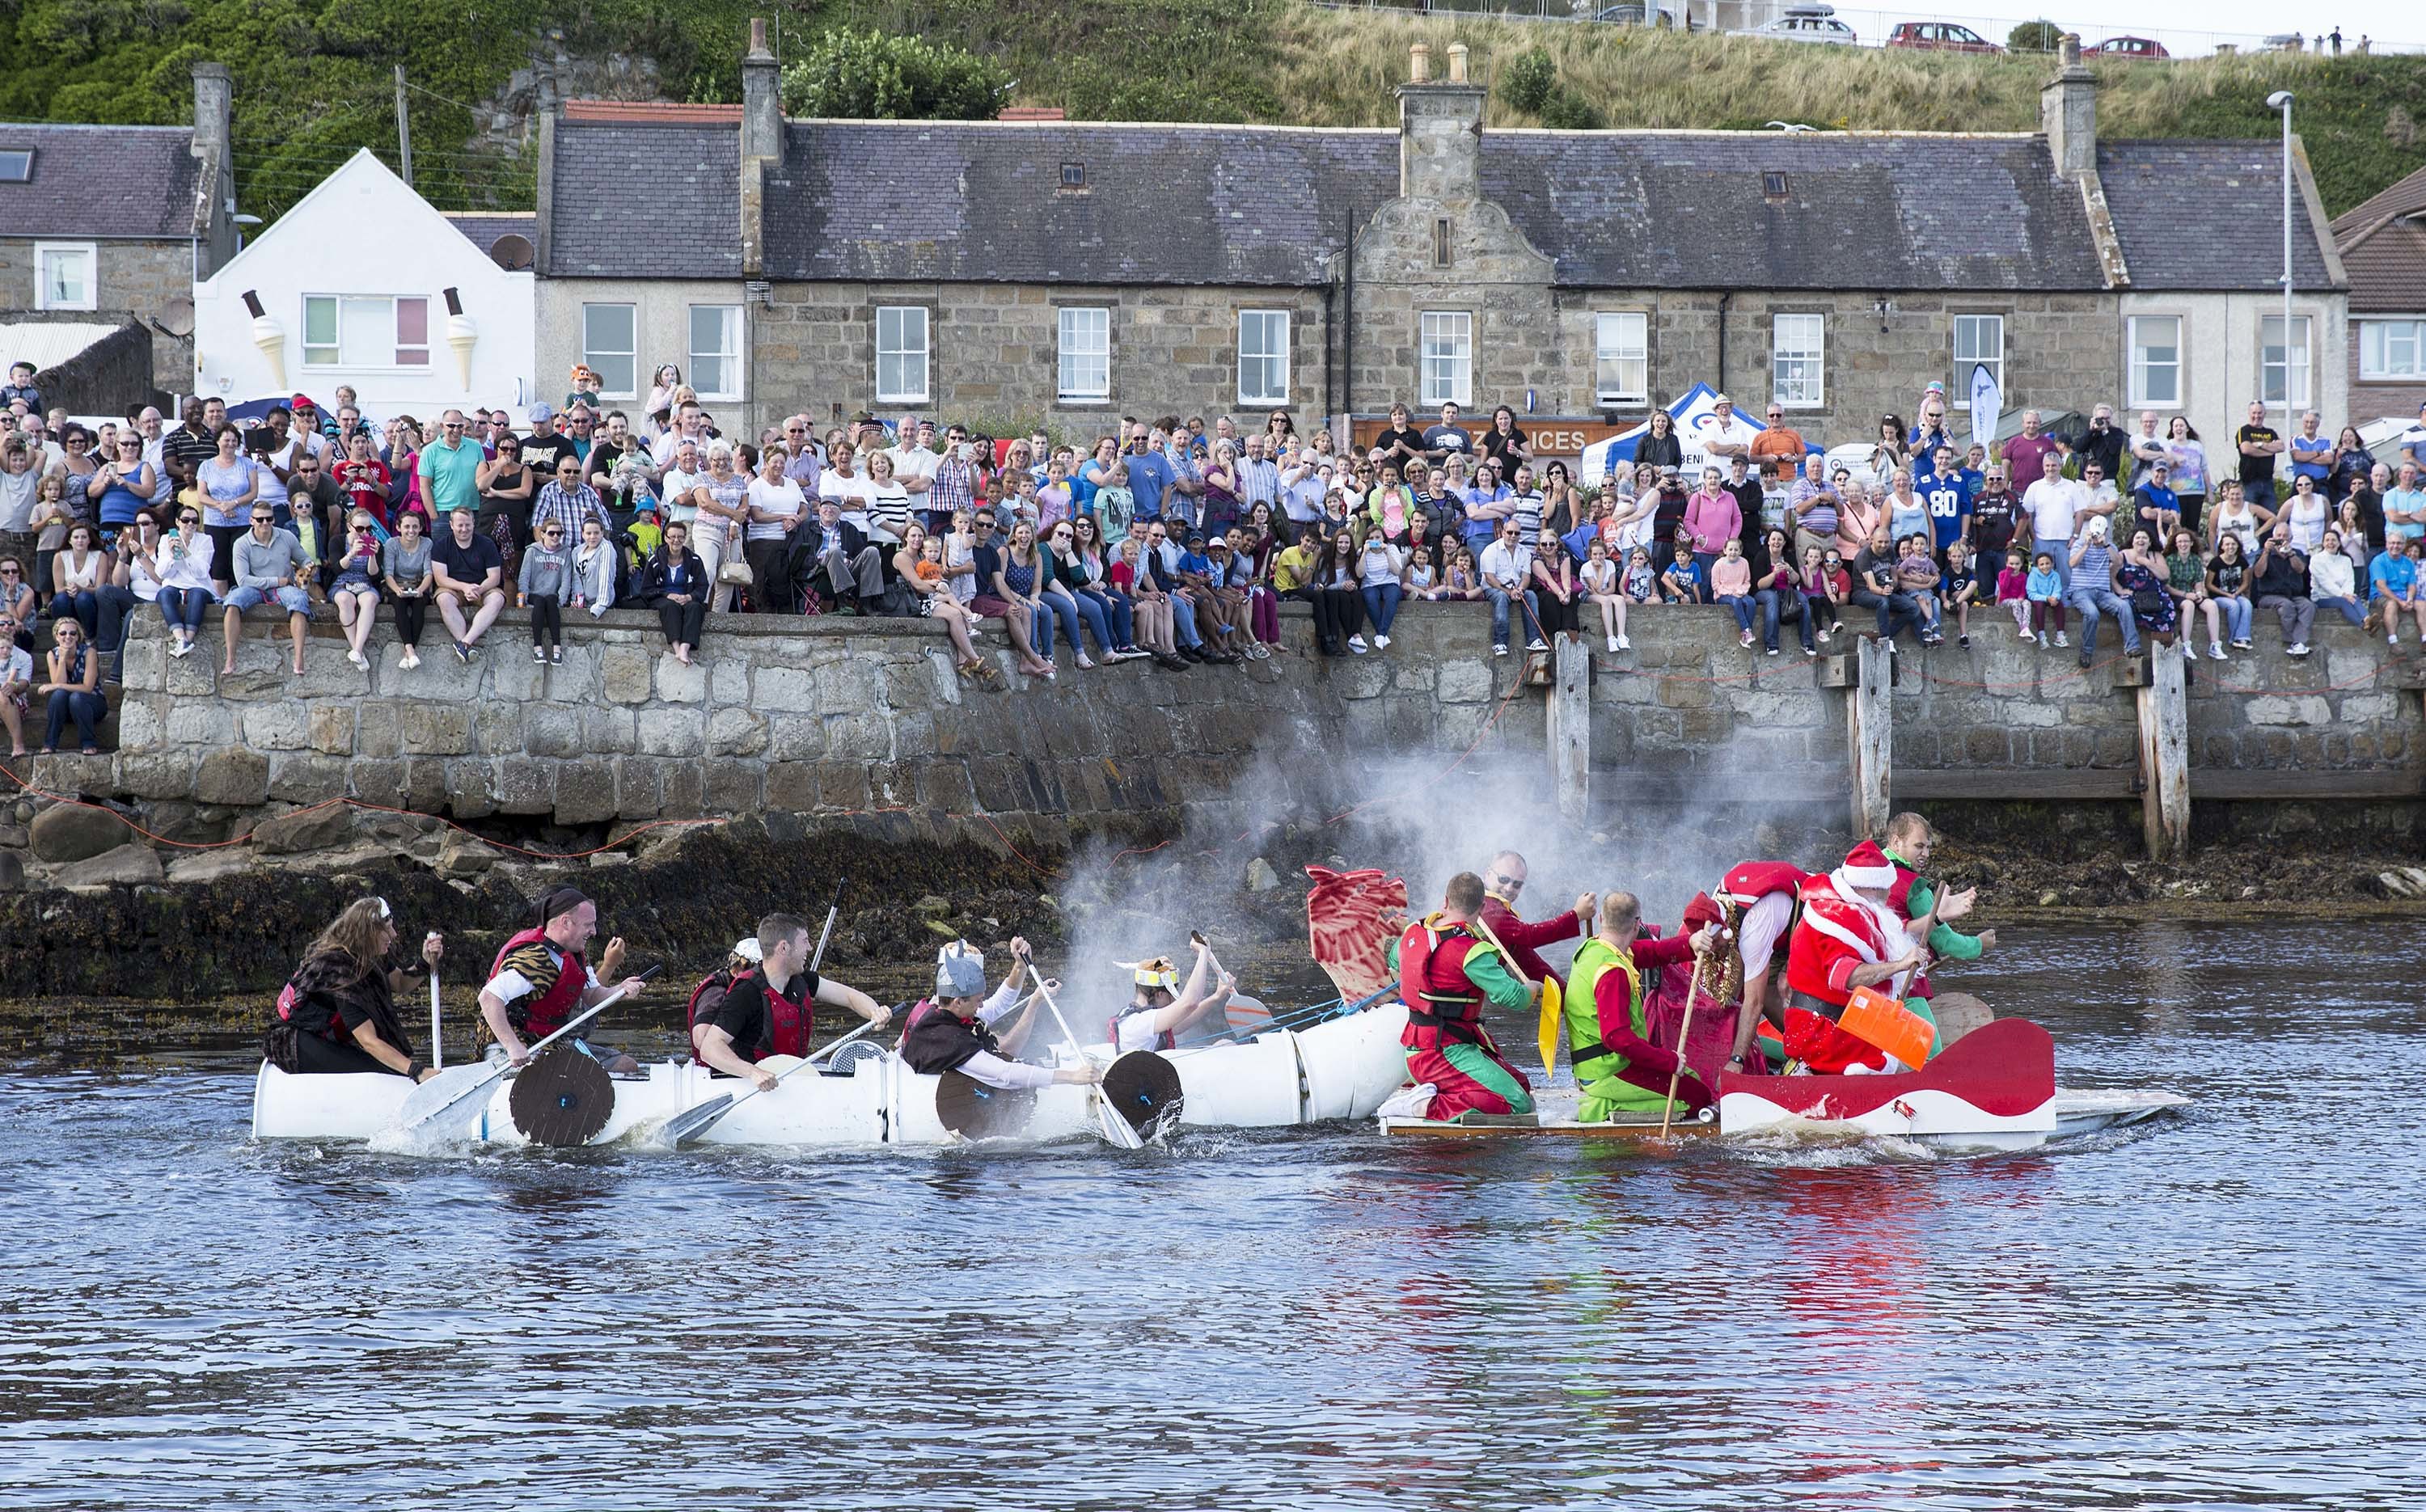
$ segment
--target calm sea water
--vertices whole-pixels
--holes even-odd
[[[427,1160],[248,1143],[248,1070],[0,1077],[0,1505],[85,1508],[816,1506],[820,1508],[1661,1507],[2414,1507],[2426,1504],[2426,1380],[2416,1321],[2426,1090],[2416,930],[2144,928],[2009,936],[1991,999],[2054,1030],[2065,1085],[2168,1086],[2197,1098],[2190,1115],[2045,1153],[1952,1160],[1886,1147],[1642,1150],[1388,1143],[1362,1129],[1205,1138],[1126,1157],[1094,1148],[865,1156],[547,1152]]]

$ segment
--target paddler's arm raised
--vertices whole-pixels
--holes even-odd
[[[820,977],[814,997],[817,1003],[830,1006],[846,1008],[864,1020],[880,1027],[890,1021],[891,1010],[881,1005],[869,994],[831,978]]]
[[[1575,910],[1552,916],[1536,923],[1527,923],[1508,908],[1504,919],[1495,917],[1489,921],[1493,933],[1511,950],[1532,949],[1587,933],[1595,900],[1588,893],[1578,897]]]
[[[1508,1010],[1521,1010],[1530,1006],[1531,991],[1509,971],[1497,952],[1477,947],[1468,953],[1464,963],[1465,974],[1493,1005]]]
[[[1906,897],[1909,916],[1917,920],[1926,918],[1933,920],[1925,940],[1933,957],[1965,961],[1979,958],[1994,941],[1993,929],[1976,936],[1964,934],[1937,916],[1938,897],[1934,885],[1926,878],[1917,879]],[[1963,899],[1963,910],[1947,916],[1958,917],[1968,910],[1968,901],[1977,890],[1967,890],[1948,899],[1948,904]]]

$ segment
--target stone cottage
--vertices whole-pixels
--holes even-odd
[[[184,393],[193,381],[193,286],[235,254],[237,246],[230,139],[231,77],[224,64],[193,64],[194,113],[191,126],[120,126],[57,123],[0,123],[0,320],[25,311],[52,320],[88,311],[93,323],[135,322],[152,332],[153,386],[169,394]]]
[[[2346,383],[2343,285],[2305,160],[2297,160],[2297,309],[2288,350],[2281,334],[2279,149],[2274,142],[2100,142],[2094,79],[2072,43],[2044,94],[2042,130],[2025,135],[1484,130],[1485,92],[1454,45],[1440,78],[1416,48],[1396,130],[1036,121],[912,122],[784,120],[762,30],[746,59],[740,109],[569,103],[542,123],[538,259],[542,375],[585,361],[629,398],[660,362],[683,365],[728,429],[752,427],[787,410],[930,411],[1001,429],[1040,421],[1076,438],[1108,431],[1118,415],[1295,412],[1302,419],[1504,403],[1563,453],[1704,380],[1718,383],[1754,412],[1773,397],[1807,435],[1839,441],[1868,435],[1884,411],[1909,416],[1932,378],[1962,401],[1976,362],[1998,374],[2006,411],[2111,402],[2188,411],[2203,433],[2226,433],[2259,391],[2340,412]],[[670,210],[637,234],[613,186],[645,180]]]

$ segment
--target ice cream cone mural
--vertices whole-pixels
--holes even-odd
[[[283,324],[267,314],[255,291],[248,290],[241,297],[251,316],[251,326],[253,343],[268,362],[272,377],[272,388],[284,389],[288,382],[284,362],[286,332]]]
[[[470,373],[472,354],[478,334],[476,323],[462,312],[459,289],[449,286],[443,293],[448,313],[446,340],[455,356],[459,380],[467,394],[470,390]]]

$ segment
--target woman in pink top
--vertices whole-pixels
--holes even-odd
[[[1836,548],[1843,560],[1850,561],[1868,547],[1870,538],[1884,520],[1884,508],[1870,497],[1869,490],[1857,479],[1849,478],[1843,487],[1836,535]]]
[[[1722,487],[1718,468],[1705,467],[1702,489],[1690,495],[1677,531],[1677,541],[1688,546],[1707,577],[1726,543],[1739,540],[1743,524],[1740,507],[1734,495]]]

